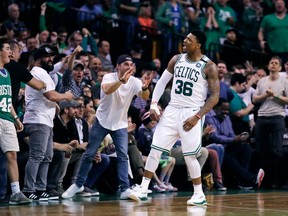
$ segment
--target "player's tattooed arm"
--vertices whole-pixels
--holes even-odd
[[[197,114],[202,117],[203,116],[213,108],[217,103],[219,99],[220,85],[220,83],[218,75],[218,70],[214,62],[208,62],[204,69],[204,71],[206,75],[208,83],[208,90],[210,93],[210,95],[206,102],[199,112]]]

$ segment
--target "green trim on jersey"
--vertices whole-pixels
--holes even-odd
[[[183,53],[181,53],[178,57],[178,58],[175,64],[174,65],[174,66],[179,62],[183,55]]]
[[[164,153],[165,151],[165,153],[170,154],[170,151],[166,149],[156,146],[152,144],[151,147],[152,148],[156,150],[160,151]]]
[[[14,119],[11,113],[12,103],[12,94],[11,81],[9,72],[5,69],[0,69],[1,70],[0,73],[0,118],[3,119],[10,121],[14,123]]]
[[[199,145],[195,151],[193,152],[189,152],[183,153],[183,156],[195,155],[199,154],[198,153],[201,149],[201,144],[199,144]]]

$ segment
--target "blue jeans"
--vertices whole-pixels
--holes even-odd
[[[91,188],[94,186],[98,179],[109,165],[110,163],[110,159],[108,155],[102,153],[101,156],[102,159],[100,163],[93,163],[93,165],[86,180],[85,185]]]
[[[86,150],[81,159],[80,169],[79,170],[75,184],[80,187],[84,184],[88,176],[88,174],[92,166],[92,162],[95,155],[101,143],[107,134],[110,134],[112,138],[114,143],[117,156],[118,179],[120,185],[121,191],[124,191],[131,186],[130,185],[128,175],[128,135],[127,128],[124,128],[113,131],[105,128],[101,126],[97,118],[91,129],[89,137],[88,144]]]
[[[206,147],[206,148],[215,150],[216,151],[218,155],[219,163],[219,164],[221,168],[224,156],[225,149],[223,145],[219,144],[213,144],[215,143],[211,144],[207,146]]]
[[[29,138],[29,158],[25,170],[24,188],[23,191],[26,192],[35,192],[35,190],[43,191],[46,190],[47,182],[47,176],[48,172],[49,164],[52,160],[53,154],[53,132],[52,128],[46,125],[42,124],[25,124],[25,131]]]
[[[7,165],[6,156],[0,148],[0,200],[2,197],[3,199],[6,194],[7,188],[7,167],[6,167]]]

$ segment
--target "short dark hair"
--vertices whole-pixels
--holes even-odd
[[[234,65],[233,68],[232,66],[233,70],[237,69],[241,70],[239,69],[247,69],[243,66],[245,65],[240,64],[236,64],[238,65]]]
[[[226,65],[227,67],[227,63],[223,60],[219,60],[217,63],[217,65],[221,63]]]
[[[201,50],[203,51],[205,50],[206,42],[207,38],[204,32],[199,30],[194,30],[190,32],[192,33],[190,34],[193,34],[196,38],[199,44],[200,43],[201,45]]]
[[[229,103],[229,101],[227,99],[223,98],[219,98],[219,100],[217,104],[216,103],[215,108],[219,107],[220,106],[224,103]]]
[[[88,56],[89,58],[89,56],[88,52],[81,50],[83,51],[81,51],[77,54],[76,59],[80,59],[81,56]]]
[[[84,106],[85,106],[91,102],[92,101],[93,102],[92,98],[91,98],[87,96],[83,96],[84,101],[83,99]]]
[[[2,52],[4,45],[5,44],[9,44],[9,42],[7,38],[0,38],[0,49]]]
[[[269,61],[269,62],[274,59],[277,59],[282,67],[282,59],[278,56],[272,56]]]
[[[12,50],[16,47],[19,47],[19,43],[18,42],[14,40],[10,40],[9,43],[11,51]]]
[[[235,73],[231,76],[231,80],[230,82],[231,86],[235,85],[238,81],[239,84],[246,82],[246,79],[244,75],[239,73]]]
[[[67,29],[63,26],[61,26],[57,28],[56,32],[59,34],[64,33],[68,33]]]

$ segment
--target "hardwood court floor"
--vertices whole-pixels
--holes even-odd
[[[102,195],[100,197],[82,198],[76,198],[69,200],[62,200],[55,202],[34,203],[28,206],[0,206],[0,216],[55,216],[68,215],[83,216],[102,215],[145,216],[198,216],[207,215],[220,216],[224,215],[235,216],[233,215],[246,216],[254,215],[261,216],[277,216],[288,215],[288,191],[263,191],[259,192],[255,191],[229,191],[226,193],[209,192],[206,194],[208,203],[207,207],[187,206],[186,201],[191,197],[191,192],[187,192],[169,193],[152,195],[152,198],[147,201],[140,203],[130,200],[119,200],[118,196]]]

